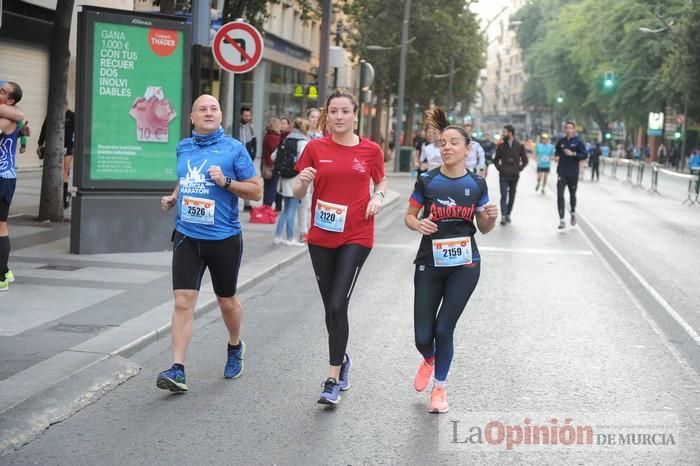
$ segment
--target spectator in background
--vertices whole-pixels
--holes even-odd
[[[597,143],[594,148],[590,156],[591,176],[591,181],[599,181],[599,169],[600,159],[602,152],[600,143]]]
[[[277,176],[274,170],[274,162],[270,156],[276,149],[280,142],[281,122],[279,118],[271,117],[268,121],[265,129],[266,131],[263,140],[262,146],[261,173],[264,183],[263,206],[271,207],[275,199],[276,188],[277,184]]]
[[[310,128],[308,134],[309,140],[317,139],[323,137],[323,132],[319,126],[320,110],[314,107],[311,107],[306,111],[307,119],[309,122]]]
[[[421,169],[420,159],[421,155],[421,150],[424,144],[426,144],[425,131],[421,129],[415,134],[413,141],[413,146],[415,150],[413,159],[414,161],[414,166],[416,167],[417,175],[419,175],[425,171]]]
[[[664,143],[662,142],[657,149],[657,161],[661,164],[666,164],[667,160],[668,152]]]
[[[311,205],[313,190],[313,184],[311,184],[305,196],[300,200],[300,204],[297,210],[297,227],[299,234],[299,242],[306,242],[307,237],[310,226]],[[320,109],[311,106],[306,113],[309,126],[308,136],[309,140],[319,139],[325,136],[320,124]]]
[[[294,236],[296,213],[301,200],[294,198],[293,188],[298,176],[285,177],[284,171],[278,179],[277,192],[282,196],[284,205],[282,214],[278,216],[278,220],[274,237],[273,244],[282,244],[294,246],[303,246],[304,243],[296,240]],[[296,144],[296,155],[294,165],[298,161],[306,145],[309,140],[307,135],[310,126],[308,120],[299,117],[294,120],[293,128],[285,139],[285,145],[295,140]],[[273,159],[280,155],[283,146],[280,146],[277,151],[272,155]],[[286,226],[286,239],[282,239],[282,233]]]
[[[288,117],[284,116],[282,116],[281,118],[280,116],[281,124],[281,140],[283,140],[289,135],[292,130],[291,122],[290,121]]]
[[[256,159],[257,141],[254,128],[252,124],[252,111],[250,107],[246,106],[242,106],[240,112],[240,123],[238,140],[243,143],[252,161]],[[244,200],[244,211],[251,211],[251,206],[249,200]]]
[[[699,153],[697,148],[694,148],[691,152],[689,162],[688,160],[688,165],[691,173],[695,173],[699,171],[700,169],[700,153]]]
[[[73,111],[69,109],[67,100],[65,106],[64,144],[63,182],[63,198],[64,210],[70,206],[71,194],[68,185],[70,181],[70,174],[73,162],[74,148],[75,115]],[[41,160],[44,156],[46,140],[46,118],[42,125],[38,142],[37,154]]]

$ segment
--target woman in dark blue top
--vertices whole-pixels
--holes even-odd
[[[478,282],[480,271],[480,257],[474,238],[477,228],[484,234],[492,230],[498,215],[497,206],[490,204],[485,179],[465,169],[465,160],[470,149],[470,137],[461,126],[450,126],[443,111],[437,108],[428,113],[428,124],[440,131],[439,145],[443,164],[439,167],[422,174],[417,179],[405,220],[407,226],[423,235],[415,261],[416,266],[414,278],[414,321],[416,346],[423,358],[414,381],[414,388],[420,392],[427,389],[434,371],[434,384],[431,394],[429,411],[437,413],[448,412],[445,386],[453,354],[453,335],[456,324]],[[417,216],[422,209],[423,213],[421,220]]]

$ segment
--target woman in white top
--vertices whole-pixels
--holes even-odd
[[[436,129],[429,127],[426,131],[426,137],[429,144],[424,144],[421,150],[421,156],[420,160],[421,164],[421,169],[428,171],[438,167],[442,165],[442,160],[439,148],[437,145],[437,141],[440,135],[440,134]]]
[[[300,201],[300,205],[297,211],[297,224],[300,242],[305,242],[309,230],[310,224],[311,203],[313,190],[311,185],[305,197]],[[323,133],[318,124],[320,116],[320,109],[311,106],[306,113],[310,128],[308,134],[309,140],[318,139],[323,137]]]
[[[278,193],[283,197],[283,209],[278,218],[275,234],[274,245],[282,243],[295,246],[302,246],[305,245],[294,238],[294,228],[296,213],[300,203],[293,195],[293,186],[297,176],[285,177],[281,175],[279,178]],[[292,132],[285,138],[286,142],[296,141],[296,156],[294,163],[298,160],[308,141],[309,123],[306,119],[299,117],[294,120]],[[280,145],[272,156],[274,161],[279,155]],[[286,241],[282,237],[282,232],[286,225]]]

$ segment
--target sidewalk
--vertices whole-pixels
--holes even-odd
[[[128,358],[137,351],[158,340],[169,337],[173,301],[170,268],[171,252],[69,255],[70,224],[40,224],[25,210],[32,198],[38,199],[38,187],[26,177],[17,188],[23,204],[19,214],[16,209],[10,221],[12,245],[10,265],[16,277],[8,292],[0,294],[0,389],[0,453],[28,442],[53,423],[60,422],[138,373],[141,368]],[[255,284],[306,253],[307,247],[272,246],[274,225],[249,224],[247,212],[242,215],[244,248],[238,291],[243,294]],[[219,317],[216,299],[207,273],[195,311],[195,328]],[[386,205],[398,200],[398,193],[391,191],[387,194]]]

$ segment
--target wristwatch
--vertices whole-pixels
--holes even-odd
[[[225,183],[223,187],[224,189],[228,189],[230,186],[232,182],[232,181],[231,177],[227,177],[229,176],[225,177]]]

